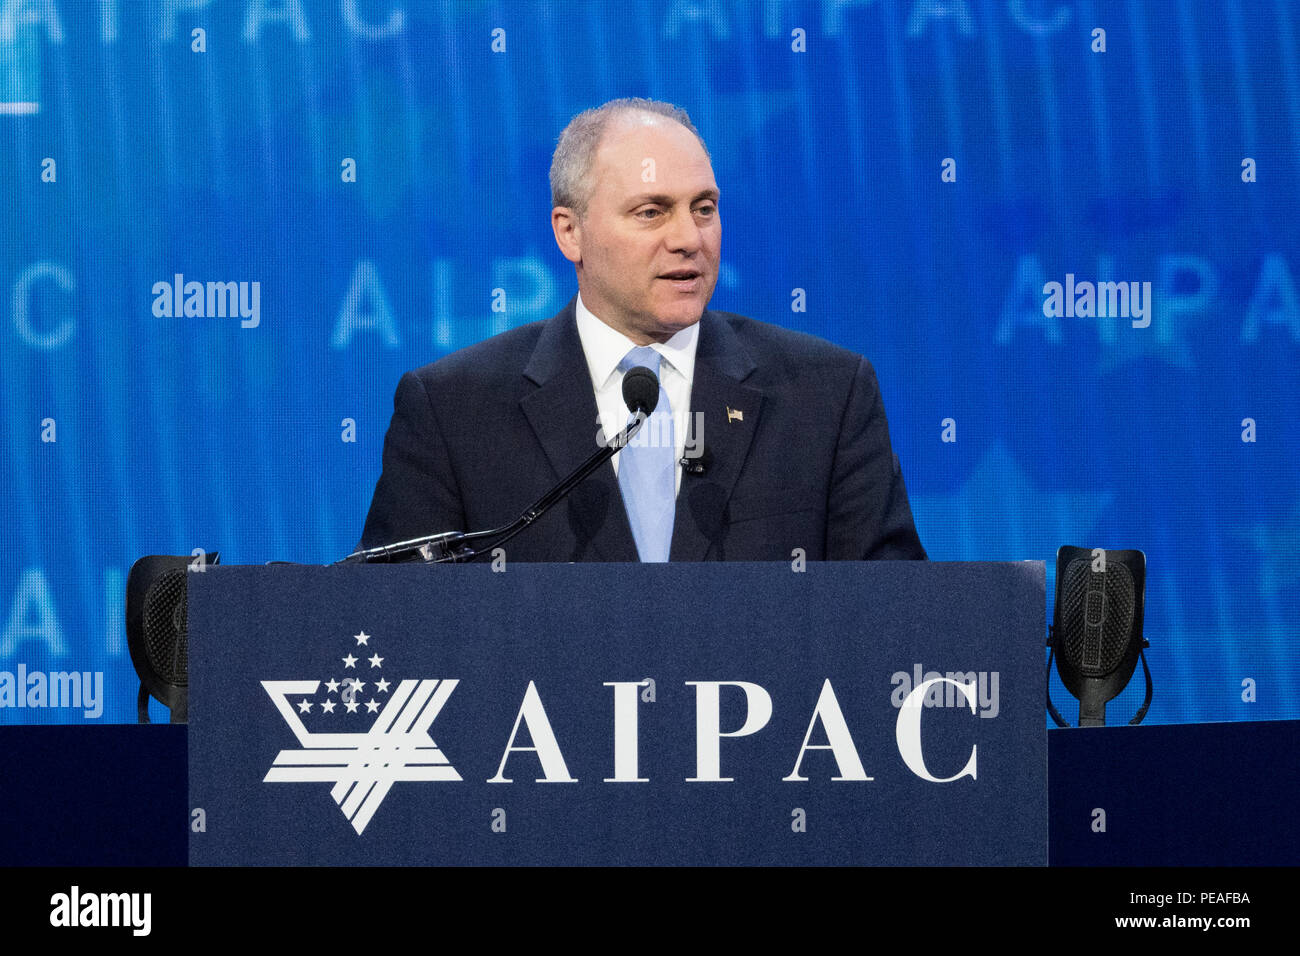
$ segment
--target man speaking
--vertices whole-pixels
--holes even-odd
[[[650,100],[621,98],[575,116],[559,138],[550,171],[554,239],[575,268],[579,294],[552,318],[503,333],[401,377],[378,481],[359,547],[370,548],[445,531],[473,531],[507,525],[628,423],[621,382],[629,368],[647,366],[660,379],[659,401],[636,439],[507,545],[507,558],[516,561],[704,561],[924,559],[873,371],[866,359],[813,337],[707,307],[718,278],[721,240],[719,193],[705,144],[683,109]]]

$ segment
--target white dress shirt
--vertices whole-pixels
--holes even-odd
[[[586,308],[579,293],[576,305],[577,327],[591,377],[600,419],[598,424],[605,436],[613,436],[623,429],[631,417],[622,396],[623,373],[618,370],[619,364],[636,343],[598,318]],[[696,323],[674,334],[666,343],[651,343],[650,347],[660,354],[659,379],[672,409],[674,424],[676,490],[680,490],[682,475],[680,461],[684,454],[690,416],[690,398],[700,324]],[[611,462],[617,472],[621,455],[615,455]],[[593,433],[598,423],[593,423]]]

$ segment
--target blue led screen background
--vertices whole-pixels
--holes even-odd
[[[920,535],[933,560],[1053,560],[1059,544],[1144,549],[1149,561],[1146,627],[1157,691],[1149,722],[1300,717],[1300,296],[1300,201],[1300,12],[1287,0],[881,0],[809,2],[440,3],[405,0],[0,0],[0,670],[104,672],[104,710],[0,708],[0,722],[134,721],[135,688],[122,625],[125,572],[138,555],[219,549],[223,563],[332,562],[358,542],[400,374],[496,332],[553,315],[577,289],[550,233],[547,171],[555,138],[573,113],[616,96],[644,95],[684,105],[707,140],[722,193],[723,267],[712,305],[822,336],[866,355],[877,369]],[[1043,284],[1068,278],[1152,284],[1149,326],[1121,317],[1045,317]],[[155,283],[194,280],[258,284],[257,318],[155,315]],[[1125,720],[1141,702],[1140,675],[1109,712]]]

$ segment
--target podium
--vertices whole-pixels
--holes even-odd
[[[1043,675],[1041,565],[814,565],[802,575],[777,566],[519,566],[493,577],[489,568],[213,568],[191,577],[192,726],[0,726],[0,750],[20,773],[0,785],[0,864],[7,866],[171,866],[211,862],[470,863],[774,863],[1041,862],[1046,836],[1053,866],[1294,866],[1300,859],[1300,836],[1287,809],[1300,781],[1293,744],[1300,720],[1047,730],[1038,683]],[[304,731],[357,733],[376,724],[365,704],[402,679],[458,680],[427,732],[462,781],[394,781],[361,831],[333,797],[333,776],[364,776],[331,768],[321,781],[266,781],[282,752],[305,750],[261,681],[315,679],[315,700],[342,699],[327,683],[353,671],[391,674],[362,680],[353,726],[319,727],[303,713]],[[957,775],[976,748],[976,774],[938,785],[917,777],[898,753],[896,696],[913,689],[917,664],[924,672],[976,671],[977,714],[947,699],[921,711],[920,739],[926,770],[940,778]],[[493,783],[531,681],[573,783],[548,782],[525,720],[504,767],[511,783]],[[699,687],[719,683],[719,775],[728,781],[697,781]],[[828,709],[816,707],[828,680],[867,780],[836,780],[849,757],[825,748]],[[646,679],[637,699],[634,750],[617,748],[619,685]],[[979,672],[999,672],[997,717],[978,717]],[[723,681],[757,684],[773,702],[762,729],[738,735],[760,695]],[[1042,802],[1043,737],[1050,756],[1050,831]],[[369,654],[345,650],[365,624]]]
[[[752,564],[212,567],[189,576],[190,677],[189,802],[204,824],[190,835],[189,860],[195,865],[764,864],[1044,865],[1047,861],[1047,735],[1043,717],[1044,568],[1042,563],[875,563]]]

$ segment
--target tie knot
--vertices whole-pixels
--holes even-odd
[[[660,364],[660,354],[650,346],[643,346],[631,349],[620,362],[618,367],[620,371],[625,372],[636,366],[646,366],[658,376]]]

